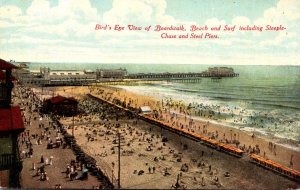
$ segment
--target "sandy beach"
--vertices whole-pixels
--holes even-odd
[[[256,166],[247,161],[236,159],[234,165],[232,162],[232,157],[208,148],[174,134],[167,132],[162,133],[168,137],[169,141],[163,149],[156,151],[161,144],[162,131],[145,123],[134,127],[135,121],[127,118],[122,118],[117,122],[113,122],[110,117],[108,126],[96,113],[94,115],[89,114],[86,118],[75,118],[75,136],[78,143],[86,151],[97,160],[98,166],[104,168],[108,176],[112,176],[112,171],[117,177],[117,158],[115,148],[112,148],[113,142],[116,138],[116,132],[121,130],[127,145],[130,141],[131,146],[127,146],[123,147],[123,161],[121,164],[121,174],[126,177],[121,178],[121,185],[125,188],[169,188],[176,183],[178,176],[182,182],[181,185],[185,185],[189,188],[195,188],[202,184],[202,177],[205,182],[204,188],[215,188],[220,185],[225,188],[269,188],[272,186],[265,186],[266,181],[274,181],[275,177],[284,187],[292,187],[294,183],[277,175]],[[177,114],[176,121],[182,125],[187,127],[197,133],[211,137],[212,135],[216,136],[216,130],[220,141],[226,139],[230,141],[234,138],[240,142],[239,146],[252,147],[258,146],[260,150],[260,155],[273,160],[286,166],[290,166],[290,158],[293,154],[293,169],[299,170],[299,152],[276,144],[271,150],[269,140],[256,134],[242,131],[217,124],[198,117],[193,117],[192,126],[189,126],[190,119],[186,119],[184,115]],[[148,105],[153,109],[161,110],[159,101],[151,97],[138,95],[119,88],[101,86],[96,88],[92,87],[60,87],[56,88],[54,94],[69,96],[74,96],[80,99],[84,98],[85,94],[90,93],[94,96],[109,100],[117,99],[122,101],[126,101],[135,107]],[[203,168],[207,168],[208,174],[197,175],[199,160],[211,163],[211,169],[206,167],[210,165],[206,162]],[[172,124],[172,116],[177,110],[167,111],[161,114],[161,119]],[[160,181],[162,178],[155,175],[150,175],[149,168],[155,167],[157,173],[164,177],[163,179],[164,183],[155,183],[156,180]],[[252,180],[267,178],[264,182],[259,183],[251,181],[251,177],[244,177],[250,175],[254,172],[260,177]],[[182,174],[181,168],[184,163],[183,160],[188,163],[191,169],[189,174]],[[179,155],[183,155],[180,162],[177,163],[176,159],[171,157],[168,151],[172,150]],[[229,180],[223,175],[227,172],[234,173],[235,177]],[[60,121],[67,126],[72,124],[70,119],[66,118]],[[156,164],[154,160],[155,156],[159,161],[164,156],[161,166]],[[146,139],[152,139],[151,148],[153,152],[146,151],[150,143]],[[116,126],[118,122],[121,123],[118,129],[110,128],[106,128],[109,126]],[[245,168],[245,172],[237,176],[235,175],[240,172],[240,167]],[[165,169],[171,167],[170,176],[166,175]],[[184,140],[188,146],[188,150],[183,150]],[[137,174],[140,170],[144,170],[143,177]],[[207,158],[199,159],[202,155],[202,149]],[[213,161],[209,155],[212,154],[217,159]],[[138,134],[135,136],[128,135],[130,132]],[[215,167],[215,171],[210,176],[213,166]],[[93,121],[92,124],[84,123],[87,121]],[[243,180],[243,184],[238,184],[239,180]],[[190,164],[196,160],[194,167]],[[93,138],[93,141],[88,140],[87,138]],[[237,145],[229,142],[233,146]],[[220,183],[216,183],[217,178]],[[68,131],[71,133],[71,127]],[[138,139],[144,136],[144,139]]]

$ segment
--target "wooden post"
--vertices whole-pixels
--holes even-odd
[[[114,176],[114,167],[115,163],[113,161],[112,164],[112,185],[114,185],[114,180],[113,182],[114,178],[113,180]]]
[[[73,103],[72,108],[72,118],[73,122],[72,133],[73,139],[74,137],[74,128],[75,126],[74,121],[74,117],[75,107]],[[73,89],[75,88],[72,88],[72,92],[73,94]]]
[[[72,131],[72,135],[74,138],[74,113],[72,118],[73,122]]]
[[[120,169],[121,167],[120,156],[121,158],[120,153],[121,151],[120,146],[121,148],[120,142],[121,138],[120,140],[120,133],[118,133],[118,189],[120,189],[120,180],[121,182],[120,175]]]

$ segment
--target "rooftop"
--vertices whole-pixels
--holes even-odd
[[[16,66],[15,65],[8,62],[2,59],[0,59],[0,69],[14,69],[18,67]]]
[[[50,100],[51,103],[53,104],[57,104],[62,102],[66,100],[71,102],[78,103],[78,101],[74,98],[69,98],[58,95],[59,96],[52,97]]]

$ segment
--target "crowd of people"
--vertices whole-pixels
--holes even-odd
[[[102,162],[106,160],[108,164],[111,158],[117,156],[117,147],[118,141],[116,137],[118,133],[122,134],[124,140],[121,152],[121,157],[138,156],[139,161],[144,162],[144,167],[140,168],[134,167],[125,171],[130,172],[131,169],[133,174],[139,176],[147,174],[161,175],[166,177],[170,176],[171,177],[178,172],[182,172],[189,176],[193,176],[195,171],[203,170],[203,181],[210,181],[210,178],[220,178],[219,173],[215,171],[219,169],[213,169],[213,165],[208,161],[206,156],[211,157],[214,153],[202,151],[202,156],[200,160],[194,160],[191,166],[188,156],[186,156],[180,151],[188,151],[188,145],[182,142],[178,145],[174,145],[173,142],[169,142],[167,135],[159,133],[151,126],[137,118],[131,118],[126,112],[119,110],[118,112],[112,107],[105,103],[91,97],[87,97],[79,102],[79,108],[83,113],[75,118],[75,135],[77,142],[88,150],[93,154],[97,161]],[[71,124],[71,118],[66,118],[61,122]],[[112,169],[112,167],[105,169],[108,174]],[[169,164],[170,160],[177,164]],[[145,128],[140,128],[140,126],[148,126]],[[209,172],[209,178],[205,175]],[[210,185],[205,182],[203,182],[204,185]],[[218,186],[222,183],[219,181]],[[99,147],[99,142],[102,145]],[[194,185],[190,184],[191,188]],[[184,168],[190,168],[187,170]],[[182,182],[184,181],[182,177]]]
[[[19,145],[21,159],[26,160],[26,162],[31,162],[31,168],[23,168],[23,172],[26,173],[31,171],[35,172],[32,176],[33,178],[38,177],[39,181],[56,181],[54,180],[60,181],[54,173],[60,173],[63,171],[55,171],[59,162],[53,162],[60,159],[60,152],[67,147],[67,145],[62,134],[64,126],[58,127],[56,123],[53,121],[52,117],[57,117],[53,115],[46,115],[39,112],[39,109],[42,105],[42,96],[34,92],[31,88],[20,85],[18,85],[14,88],[13,95],[14,101],[19,103],[22,111],[22,114],[26,130],[20,134],[18,143]],[[82,165],[76,168],[79,164],[72,159],[69,171],[64,171],[68,173],[67,178],[71,181],[77,179],[82,180],[88,178],[88,170]],[[57,149],[57,152],[50,151],[57,156],[55,157],[48,153],[46,153],[52,149]],[[62,188],[62,183],[58,183],[53,186],[58,189]],[[35,158],[40,157],[39,161]]]

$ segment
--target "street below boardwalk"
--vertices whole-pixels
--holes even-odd
[[[90,189],[101,186],[101,184],[96,177],[88,174],[86,179],[82,180],[80,178],[86,171],[84,164],[76,161],[76,157],[70,148],[71,147],[67,147],[60,129],[52,120],[48,115],[41,115],[38,111],[39,104],[41,103],[38,97],[28,88],[20,86],[16,86],[14,92],[14,103],[21,105],[26,130],[19,136],[19,149],[23,164],[23,168],[21,174],[21,188],[67,188]]]

